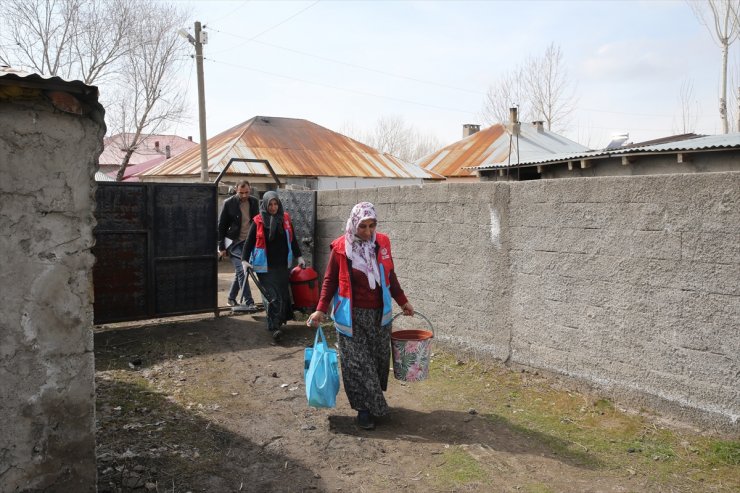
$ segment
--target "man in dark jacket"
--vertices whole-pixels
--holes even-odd
[[[236,184],[236,194],[225,201],[220,214],[218,226],[218,248],[220,257],[229,256],[235,271],[235,277],[228,296],[228,305],[233,306],[238,305],[237,298],[240,287],[244,286],[242,297],[248,310],[256,310],[248,281],[245,283],[245,274],[241,261],[241,253],[254,216],[259,215],[259,204],[257,198],[249,196],[251,189],[249,181],[243,180]]]

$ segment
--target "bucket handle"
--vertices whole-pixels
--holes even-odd
[[[428,324],[429,328],[433,335],[434,337],[434,328],[432,324],[426,316],[417,311],[414,311],[414,316],[417,316],[421,318]],[[399,312],[392,318],[391,323],[397,318],[402,315],[403,315],[403,312]]]

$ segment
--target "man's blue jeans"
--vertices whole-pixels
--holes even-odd
[[[237,243],[232,243],[228,249],[230,259],[234,267],[235,275],[229,294],[228,299],[238,301],[237,298],[240,288],[244,285],[244,289],[242,293],[242,298],[246,304],[253,304],[254,302],[251,292],[248,280],[245,283],[245,273],[242,266],[241,252],[245,243],[244,241]]]

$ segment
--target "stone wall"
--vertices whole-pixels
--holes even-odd
[[[3,302],[0,306],[0,491],[95,491],[94,366],[92,328],[92,268],[94,259],[90,251],[93,242],[94,212],[94,173],[105,129],[100,111],[94,117],[63,113],[40,97],[26,101],[0,100],[0,252],[0,286]]]
[[[342,233],[351,206],[364,199],[376,204],[380,231],[391,235],[398,276],[413,305],[434,322],[439,340],[474,353],[557,373],[594,386],[618,399],[651,406],[679,418],[737,430],[740,409],[740,172],[649,176],[585,178],[523,182],[434,185],[319,192],[317,207],[317,264],[323,274],[330,240]]]

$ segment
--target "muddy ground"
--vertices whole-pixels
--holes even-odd
[[[733,491],[726,484],[707,483],[703,474],[676,476],[673,472],[657,476],[644,460],[608,462],[586,446],[516,424],[517,405],[506,404],[490,387],[513,371],[502,366],[469,370],[473,363],[459,360],[437,347],[429,380],[412,384],[391,380],[386,397],[393,411],[372,432],[359,429],[341,389],[336,409],[308,408],[303,383],[303,349],[312,342],[313,332],[298,321],[290,324],[282,341],[275,345],[265,327],[263,315],[210,315],[97,327],[95,337],[97,400],[98,486],[100,492],[146,491],[169,492],[295,492],[310,491],[333,492],[443,491],[494,492],[604,492]],[[604,429],[617,419],[615,413],[592,412],[592,397],[567,394],[588,403],[587,413],[603,420]],[[220,296],[224,306],[230,273],[227,265],[221,265]],[[541,387],[549,400],[548,380],[530,373],[527,385]],[[622,452],[628,460],[638,451],[625,448]],[[512,400],[516,389],[505,394]],[[461,378],[460,369],[470,372]]]

